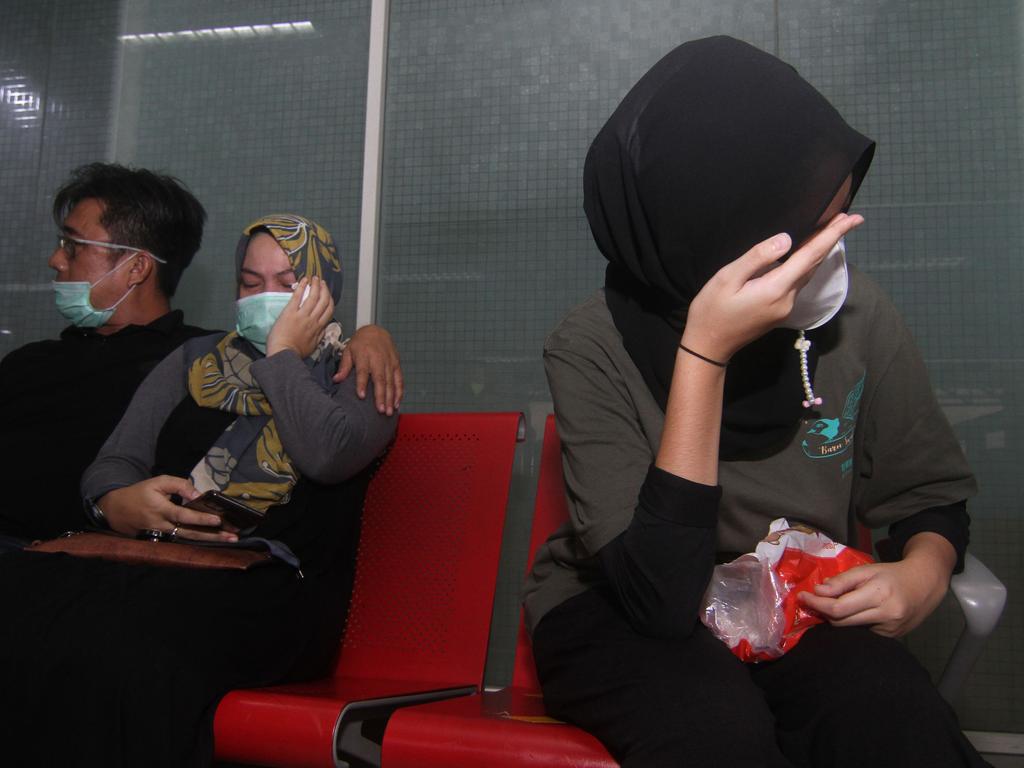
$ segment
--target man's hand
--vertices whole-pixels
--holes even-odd
[[[903,560],[893,563],[878,563],[859,566],[832,577],[816,587],[814,593],[802,592],[798,597],[804,605],[818,612],[834,626],[845,626],[869,624],[874,632],[887,637],[900,637],[918,626],[940,603],[948,588],[951,574],[956,561],[955,550],[948,540],[936,533],[924,532],[911,537],[904,550]]]
[[[372,378],[374,385],[375,403],[378,411],[391,416],[399,407],[404,391],[402,371],[397,350],[388,331],[374,324],[360,327],[351,338],[342,356],[337,373],[332,379],[336,382],[342,382],[355,369],[357,395],[365,399],[368,380]]]
[[[140,531],[149,529],[170,533],[174,532],[175,537],[214,541],[237,541],[237,536],[233,532],[221,529],[222,519],[215,515],[185,508],[171,502],[170,496],[176,494],[187,503],[200,495],[189,480],[167,475],[161,475],[107,493],[95,501],[114,531],[134,536]]]

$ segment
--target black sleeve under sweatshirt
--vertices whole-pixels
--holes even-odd
[[[598,552],[604,574],[632,626],[642,634],[658,637],[685,637],[691,632],[697,620],[700,603],[715,563],[717,511],[722,488],[693,482],[660,469],[652,464],[641,488],[635,515],[627,529]]]

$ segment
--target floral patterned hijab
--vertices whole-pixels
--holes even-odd
[[[259,388],[250,370],[253,363],[263,358],[253,345],[233,331],[218,339],[209,337],[188,342],[187,352],[192,360],[188,375],[188,391],[199,406],[236,413],[238,417],[220,436],[191,473],[191,480],[198,491],[218,490],[262,512],[272,506],[287,503],[299,475],[281,443],[270,402]],[[245,228],[236,249],[236,271],[239,275],[251,237],[262,232],[270,234],[285,252],[298,280],[304,277],[319,277],[328,285],[335,303],[340,299],[342,284],[341,263],[331,235],[318,223],[294,214],[276,214],[257,219]],[[330,322],[316,351],[304,361],[324,391],[333,393],[336,385],[331,381],[343,348],[341,324]]]

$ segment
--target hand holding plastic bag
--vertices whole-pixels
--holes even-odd
[[[701,621],[743,661],[753,662],[778,658],[794,646],[806,630],[824,620],[799,602],[796,596],[802,591],[813,591],[814,586],[841,572],[874,561],[869,555],[833,541],[823,534],[802,526],[791,527],[786,519],[780,518],[771,523],[768,536],[758,544],[754,553],[746,554],[729,563],[716,566],[703,599]]]

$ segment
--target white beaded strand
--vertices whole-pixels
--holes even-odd
[[[821,397],[816,397],[813,390],[809,374],[807,353],[811,346],[811,341],[805,338],[805,332],[801,330],[793,347],[799,351],[800,357],[801,378],[806,399],[802,401],[803,408],[808,408],[821,405],[823,401]]]

